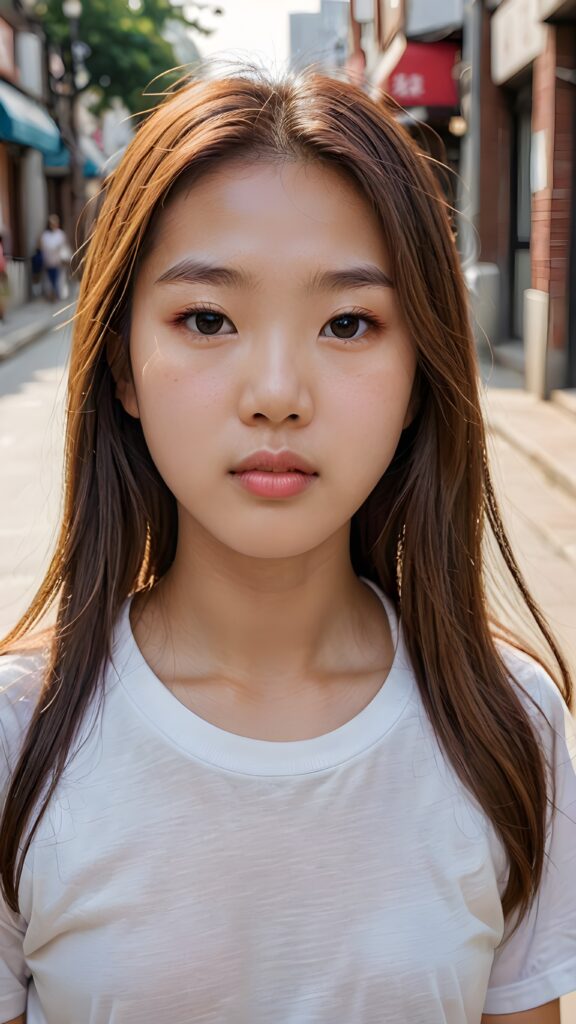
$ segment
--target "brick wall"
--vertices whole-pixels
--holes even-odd
[[[574,86],[556,77],[556,66],[571,68],[576,66],[575,29],[568,24],[550,28],[544,52],[534,61],[532,124],[533,131],[546,130],[548,177],[547,187],[535,193],[532,202],[532,287],[550,293],[549,342],[550,348],[561,349],[567,345],[567,334],[569,274],[569,250],[571,205],[574,199],[573,176],[573,122]]]

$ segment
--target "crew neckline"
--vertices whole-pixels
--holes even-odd
[[[377,584],[361,575],[361,580],[371,588],[381,600],[388,617],[394,648],[393,662],[388,674],[372,700],[356,715],[334,730],[311,738],[291,741],[272,741],[249,737],[227,731],[207,721],[181,703],[152,670],[138,647],[130,622],[130,609],[134,594],[122,604],[114,632],[111,663],[119,682],[132,703],[151,726],[173,745],[189,756],[219,768],[242,774],[265,776],[306,774],[337,766],[357,756],[377,742],[392,728],[407,704],[412,685],[413,675],[406,652],[401,623],[392,602]]]

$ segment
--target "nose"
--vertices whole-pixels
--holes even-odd
[[[261,344],[258,340],[250,351],[243,371],[244,377],[241,391],[240,414],[247,422],[262,416],[275,422],[291,419],[306,421],[311,416],[312,404],[310,368],[301,349],[297,350],[292,339],[284,331],[280,336],[266,338]]]

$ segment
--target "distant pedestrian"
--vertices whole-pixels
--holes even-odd
[[[68,245],[66,236],[60,225],[59,217],[53,213],[48,219],[47,229],[42,233],[40,240],[40,247],[44,269],[47,276],[48,296],[52,302],[61,298],[61,277]]]
[[[41,245],[39,239],[36,247],[32,255],[31,260],[32,292],[34,298],[38,298],[42,296],[43,286],[42,287],[43,267],[43,258]]]
[[[6,302],[10,294],[10,290],[8,274],[8,266],[4,248],[4,236],[0,232],[0,322],[4,322],[5,318]]]
[[[25,1014],[37,1024],[476,1024],[485,1019],[560,1022],[559,998],[576,988],[576,736],[569,711],[574,691],[569,670],[514,557],[492,484],[480,378],[466,288],[446,201],[429,161],[386,105],[356,86],[307,69],[278,77],[253,67],[219,77],[207,61],[208,74],[170,93],[143,123],[110,177],[88,249],[72,336],[66,401],[65,490],[56,549],[29,606],[0,648],[0,786],[5,802],[0,829],[0,1006],[4,1019]],[[493,604],[491,588],[495,551],[509,571]],[[499,614],[510,589],[509,615]]]

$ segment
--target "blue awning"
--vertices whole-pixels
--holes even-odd
[[[84,135],[80,137],[80,148],[85,158],[84,167],[84,177],[95,178],[103,177],[106,174],[105,167],[106,158],[92,138]]]
[[[6,82],[0,80],[0,139],[36,149],[45,154],[54,154],[60,149],[60,133],[56,124],[43,107]]]
[[[62,139],[60,139],[58,151],[44,155],[44,166],[51,169],[64,170],[70,166],[70,153]]]
[[[83,174],[85,178],[94,178],[104,176],[104,156],[92,140],[82,137],[80,143],[83,159]],[[44,167],[54,172],[64,172],[70,167],[71,161],[70,151],[62,140],[58,152],[44,156]]]

